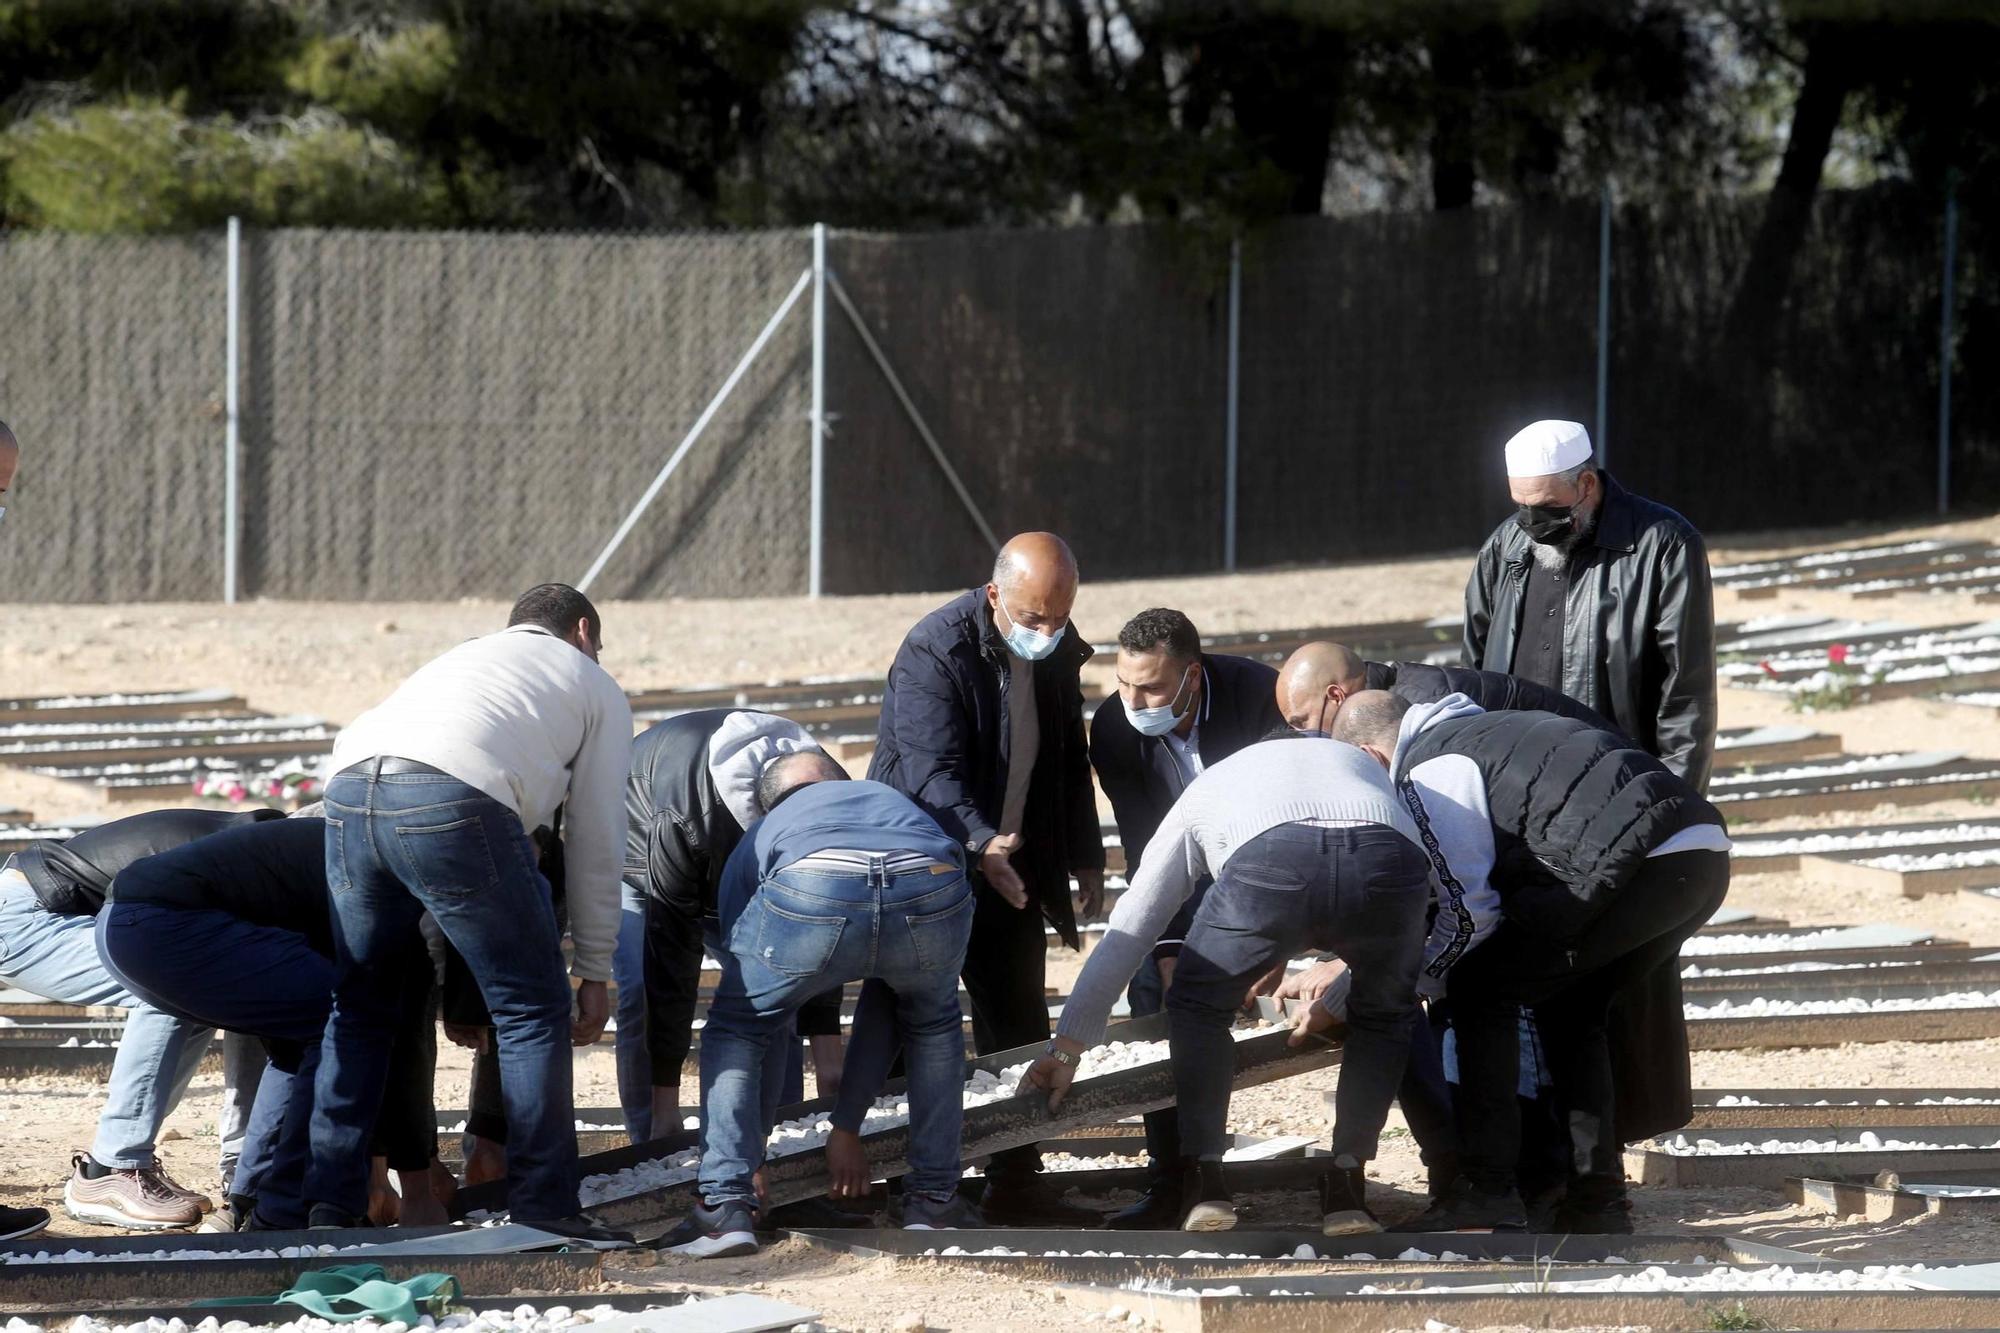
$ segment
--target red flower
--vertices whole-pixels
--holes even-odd
[[[1780,672],[1771,664],[1769,660],[1761,660],[1758,664],[1763,671],[1771,677],[1776,678],[1780,676]]]
[[[1831,663],[1836,666],[1844,666],[1847,662],[1849,654],[1848,645],[1835,643],[1828,648],[1828,656]]]

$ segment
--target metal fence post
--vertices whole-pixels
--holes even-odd
[[[1955,170],[1947,176],[1944,219],[1942,289],[1940,333],[1940,374],[1937,459],[1938,514],[1948,514],[1950,506],[1951,468],[1950,442],[1951,438],[1952,377],[1954,352],[1955,265],[1958,223]]]
[[[1612,221],[1613,199],[1609,180],[1601,186],[1599,229],[1599,266],[1597,300],[1597,350],[1594,441],[1599,465],[1606,461],[1608,439],[1607,424],[1608,410],[1609,347],[1611,302]]]
[[[809,556],[809,595],[813,598],[821,597],[823,584],[824,523],[825,354],[826,308],[826,226],[815,223],[812,234],[812,270],[813,280],[812,329],[810,549]]]
[[[241,220],[234,216],[228,218],[226,252],[226,291],[224,541],[224,602],[231,605],[238,601],[239,546],[239,345]]]
[[[1239,448],[1241,259],[1239,237],[1231,243],[1228,302],[1224,512],[1224,570],[1233,573],[1237,567],[1238,468]]]

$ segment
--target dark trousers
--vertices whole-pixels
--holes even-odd
[[[1181,1148],[1178,1111],[1175,1106],[1144,1113],[1143,1121],[1150,1168],[1156,1181],[1175,1185],[1180,1179],[1180,1162]],[[1142,963],[1128,989],[1128,1000],[1131,1014],[1135,1019],[1164,1012],[1166,989],[1157,957],[1150,954]]]
[[[982,1055],[1046,1041],[1051,1032],[1045,988],[1047,943],[1043,918],[1032,883],[1029,887],[1030,900],[1026,908],[1015,909],[990,887],[976,880],[974,916],[969,943],[960,975],[971,1007],[975,1053]],[[994,1154],[986,1171],[989,1179],[1035,1173],[1042,1168],[1038,1147],[1030,1145]]]
[[[1454,1168],[1458,1157],[1458,1141],[1452,1092],[1445,1075],[1442,1054],[1442,1030],[1422,1011],[1412,1021],[1408,1060],[1397,1097],[1425,1166],[1435,1172]]]
[[[1162,956],[1176,959],[1210,883],[1205,878],[1190,898],[1175,915],[1161,937],[1161,944],[1143,961],[1128,988],[1128,1005],[1134,1019],[1164,1012],[1167,986],[1160,964]],[[1179,1185],[1181,1147],[1178,1110],[1173,1106],[1144,1114],[1143,1120],[1150,1165],[1155,1181]]]
[[[188,1020],[265,1039],[276,1050],[260,1082],[232,1192],[256,1196],[259,1216],[277,1227],[303,1227],[307,1221],[302,1192],[308,1157],[307,1127],[333,984],[333,964],[296,932],[252,924],[222,912],[113,901],[97,917],[99,949],[109,971],[135,995],[165,1012]]]
[[[446,775],[430,772],[383,772],[373,763],[337,773],[326,790],[327,870],[336,949],[336,983],[313,1104],[307,1199],[358,1216],[365,1208],[370,1134],[387,1078],[393,1027],[409,976],[405,941],[426,909],[465,961],[494,1019],[509,1135],[509,1205],[517,1220],[555,1220],[578,1212],[570,1021],[572,1005],[549,888],[519,818],[494,799]]]
[[[1199,910],[1182,950],[1167,998],[1174,1075],[1184,1153],[1206,1160],[1220,1160],[1227,1145],[1227,1111],[1236,1062],[1230,1026],[1251,981],[1307,947],[1330,950],[1347,962],[1352,978],[1332,1146],[1334,1157],[1370,1161],[1407,1062],[1430,893],[1430,862],[1414,844],[1392,829],[1374,824],[1330,828],[1289,823],[1269,830],[1233,851]]]
[[[1728,887],[1729,859],[1725,852],[1691,851],[1650,859],[1572,943],[1506,921],[1452,970],[1449,983],[1460,1070],[1458,1101],[1463,1170],[1478,1187],[1496,1192],[1514,1187],[1522,1124],[1515,1094],[1519,1068],[1518,1010],[1525,1005],[1533,1012],[1569,1135],[1572,1174],[1608,1182],[1622,1181],[1622,1145],[1615,1123],[1615,1089],[1606,1032],[1611,1004],[1620,992],[1669,958],[1720,907]]]

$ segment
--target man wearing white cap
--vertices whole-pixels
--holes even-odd
[[[1588,433],[1579,423],[1544,419],[1522,429],[1505,445],[1509,488],[1518,512],[1494,531],[1480,552],[1466,591],[1465,664],[1518,676],[1560,691],[1599,713],[1698,792],[1706,789],[1717,726],[1712,588],[1703,539],[1681,514],[1627,491],[1596,463]],[[1616,1122],[1627,1141],[1684,1126],[1692,1112],[1678,966],[1671,960],[1634,981],[1612,1008],[1610,1040],[1618,1099]]]
[[[1712,760],[1717,715],[1711,586],[1703,538],[1681,514],[1626,491],[1595,463],[1588,432],[1576,422],[1544,420],[1522,429],[1505,446],[1510,489],[1518,512],[1488,537],[1466,588],[1465,665],[1519,676],[1557,690],[1595,710],[1698,790],[1705,787]]]

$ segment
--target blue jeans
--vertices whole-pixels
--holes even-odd
[[[849,1061],[878,1064],[868,1049],[900,1039],[905,1053],[911,1116],[908,1189],[917,1194],[947,1198],[959,1183],[964,1047],[957,983],[973,920],[973,891],[959,868],[887,873],[888,854],[874,854],[864,869],[822,869],[811,857],[766,877],[738,919],[725,925],[728,946],[700,1049],[704,1114],[699,1188],[708,1204],[755,1200],[752,1176],[764,1158],[767,1057],[805,999],[852,980],[878,980],[893,991],[894,1026],[857,1019]]]
[[[426,909],[465,960],[494,1018],[508,1132],[509,1209],[517,1221],[555,1220],[579,1212],[573,1107],[572,994],[565,974],[549,887],[540,874],[531,843],[514,812],[467,784],[437,772],[381,772],[373,761],[336,774],[326,789],[327,872],[336,952],[334,995],[314,1093],[306,1198],[355,1217],[365,1211],[371,1132],[384,1090],[409,956],[409,940]]]
[[[334,966],[299,933],[250,923],[224,912],[112,900],[97,917],[97,940],[106,967],[136,995],[159,1009],[200,1024],[257,1037],[278,1045],[285,1055],[266,1062],[231,1192],[256,1196],[258,1216],[275,1226],[302,1228],[308,1220],[302,1194],[309,1148],[308,1129],[315,1078],[334,985]]]
[[[1188,1156],[1220,1161],[1227,1141],[1227,1111],[1236,1059],[1229,1027],[1251,981],[1304,948],[1330,949],[1348,963],[1352,979],[1331,1149],[1335,1156],[1370,1161],[1406,1065],[1430,896],[1430,862],[1414,843],[1382,825],[1326,827],[1295,823],[1276,826],[1234,850],[1205,899],[1185,942],[1166,1001],[1183,1149]]]
[[[644,978],[645,898],[643,891],[629,883],[621,883],[621,922],[612,969],[616,990],[614,1047],[618,1093],[629,1140],[635,1144],[651,1141],[652,1066],[647,1043],[647,1009]]]
[[[119,1169],[151,1169],[156,1165],[155,1142],[166,1119],[180,1101],[212,1041],[211,1028],[168,1015],[134,995],[107,970],[98,952],[92,917],[60,915],[43,908],[25,877],[14,871],[0,872],[0,981],[59,1003],[114,1006],[129,1010],[112,1067],[106,1101],[89,1154],[99,1165]]]

